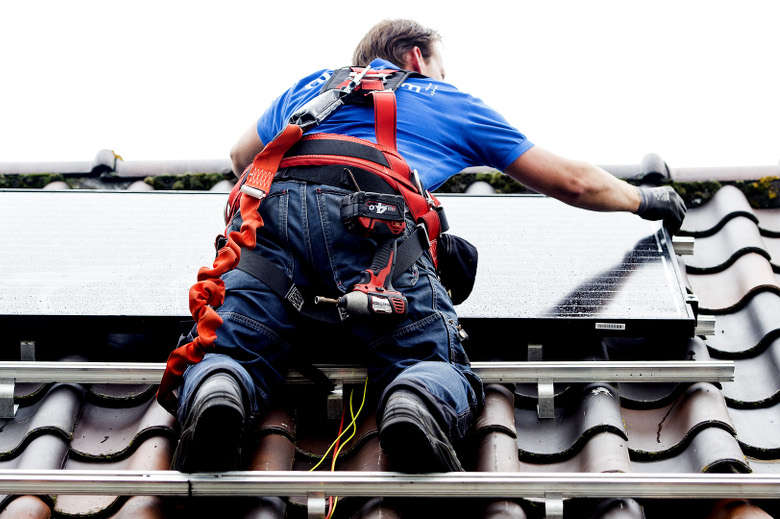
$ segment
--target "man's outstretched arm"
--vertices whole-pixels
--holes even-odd
[[[264,144],[258,136],[256,125],[253,125],[245,131],[234,145],[230,152],[230,156],[233,172],[236,177],[240,177],[247,166],[253,162],[255,156],[264,149]]]
[[[535,145],[518,158],[506,169],[505,173],[535,191],[553,197],[573,206],[596,211],[629,211],[649,220],[663,220],[665,225],[672,234],[676,233],[679,229],[686,211],[684,202],[670,187],[650,188],[633,186],[613,176],[597,166],[584,162],[566,159]]]

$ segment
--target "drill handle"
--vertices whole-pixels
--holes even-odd
[[[371,266],[365,273],[365,283],[380,287],[388,288],[392,288],[391,281],[394,268],[397,249],[397,244],[396,240],[391,238],[383,242],[377,250],[373,258]]]

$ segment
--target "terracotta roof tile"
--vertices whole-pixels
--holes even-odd
[[[682,396],[671,405],[655,409],[640,410],[624,409],[622,415],[629,433],[628,446],[633,459],[640,460],[663,459],[674,455],[687,447],[687,443],[692,439],[694,432],[706,427],[720,427],[734,434],[736,432],[722,395],[716,387],[707,383],[697,383],[691,385]]]
[[[750,472],[750,468],[733,433],[718,427],[704,427],[692,431],[689,437],[685,439],[686,445],[681,449],[672,449],[676,454],[660,459],[646,459],[632,461],[633,472],[669,473],[740,472],[746,473]]]
[[[692,208],[687,212],[681,230],[681,234],[699,237],[709,236],[718,232],[728,220],[739,216],[743,216],[758,222],[758,219],[745,196],[740,190],[733,186],[726,185],[719,189],[709,202],[698,208]]]
[[[43,433],[55,434],[70,440],[78,414],[81,408],[81,397],[84,391],[79,387],[71,385],[60,384],[52,387],[43,398],[33,405],[19,408],[14,419],[0,421],[0,428],[3,432],[0,436],[0,460],[5,460],[17,456],[27,445],[34,438]]]
[[[582,388],[582,401],[566,406],[556,405],[554,419],[540,419],[536,409],[515,409],[515,420],[517,431],[517,443],[521,461],[546,462],[553,462],[571,458],[580,450],[587,439],[599,432],[608,431],[625,438],[626,433],[620,413],[618,398],[614,389],[605,385],[593,384]]]
[[[763,460],[772,460],[780,458],[780,403],[760,409],[745,409],[731,408],[729,411],[737,432],[737,437],[745,454]]]
[[[65,470],[103,470],[107,471],[118,470],[169,470],[172,453],[173,443],[172,439],[157,436],[149,438],[136,448],[131,455],[114,462],[111,457],[102,458],[85,461],[71,458],[65,465]],[[86,516],[112,513],[124,505],[126,499],[118,496],[105,496],[61,495],[57,497],[55,511],[59,514],[70,516]],[[140,501],[135,503],[140,506]]]
[[[539,457],[539,461],[528,461],[524,460],[519,462],[519,472],[578,472],[601,473],[633,472],[626,440],[612,431],[604,431],[595,433],[584,441],[580,450],[568,459],[547,463],[543,457]]]
[[[702,274],[719,272],[731,266],[740,257],[751,252],[761,255],[770,261],[770,254],[767,249],[764,238],[760,235],[758,226],[754,220],[743,216],[739,216],[728,220],[716,234],[710,236],[695,239],[695,255],[685,258],[688,273]]]
[[[727,359],[753,357],[765,350],[776,338],[780,337],[780,296],[773,292],[766,291],[757,293],[742,307],[730,313],[717,316],[714,335],[707,338],[706,342],[711,351],[713,357]]]
[[[731,382],[723,382],[722,392],[730,408],[748,408],[769,407],[780,401],[780,339],[776,339],[765,350],[753,357],[735,360],[735,380]],[[746,384],[747,379],[750,383]]]
[[[83,412],[79,420],[71,446],[72,456],[83,458],[115,459],[126,456],[133,451],[137,444],[150,436],[161,435],[170,438],[175,436],[174,426],[175,418],[163,409],[153,395],[141,404],[126,408],[105,407],[89,403],[85,404]]]
[[[688,273],[688,277],[695,293],[699,299],[701,312],[715,315],[737,311],[746,305],[751,297],[761,292],[769,291],[780,295],[780,286],[769,262],[764,256],[754,253],[748,253],[736,260],[733,265],[721,272],[710,274],[702,274]]]
[[[39,498],[34,496],[23,496],[14,500],[5,507],[0,514],[0,519],[49,519],[51,512],[49,505]]]

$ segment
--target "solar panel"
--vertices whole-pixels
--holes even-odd
[[[520,322],[526,332],[551,333],[562,330],[615,334],[654,334],[664,325],[664,333],[693,334],[694,318],[680,281],[681,275],[666,235],[659,225],[626,213],[596,213],[573,208],[550,198],[530,196],[482,196],[442,195],[452,232],[472,241],[480,251],[479,273],[473,294],[457,309],[464,320],[487,320],[514,328]],[[188,291],[200,267],[212,265],[214,255],[213,240],[224,228],[222,217],[226,197],[225,193],[94,191],[8,191],[0,191],[0,238],[5,245],[0,250],[0,316],[162,317],[179,319],[188,316]]]
[[[439,196],[446,208],[452,232],[470,240],[480,251],[480,259],[477,280],[472,296],[457,309],[461,319],[504,319],[521,321],[526,334],[545,336],[558,333],[590,332],[606,335],[613,334],[633,336],[674,335],[693,336],[695,319],[667,233],[661,229],[660,223],[646,221],[630,213],[612,213],[588,211],[572,207],[551,198],[538,196]]]

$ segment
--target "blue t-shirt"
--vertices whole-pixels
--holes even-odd
[[[453,175],[470,166],[490,166],[502,171],[533,145],[525,136],[507,122],[502,116],[478,99],[461,92],[449,83],[428,78],[410,77],[397,90],[397,148],[411,168],[417,170],[425,187],[433,191]],[[258,134],[263,143],[268,144],[286,124],[293,113],[318,94],[322,85],[332,74],[333,70],[322,70],[300,80],[273,102],[257,122]],[[375,142],[373,107],[346,105],[337,110],[333,115],[308,133],[335,133],[353,136]],[[371,63],[372,69],[399,68],[389,62],[378,59]]]

